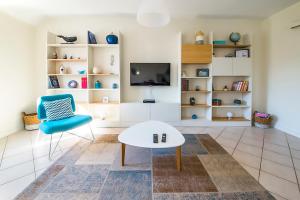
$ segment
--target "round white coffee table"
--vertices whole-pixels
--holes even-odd
[[[128,145],[145,148],[167,148],[176,147],[176,161],[177,169],[181,172],[181,146],[185,143],[185,139],[181,133],[175,128],[166,123],[158,121],[147,121],[135,125],[130,127],[122,132],[118,137],[119,142],[121,143],[122,151],[121,150],[122,156],[122,166],[124,166],[125,158],[125,150],[126,144]],[[162,133],[166,133],[167,138],[165,143],[161,142]],[[153,143],[153,134],[158,134],[158,143]]]

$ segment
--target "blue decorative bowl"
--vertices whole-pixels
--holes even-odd
[[[192,119],[197,119],[199,117],[195,114],[193,114],[192,117]]]
[[[118,44],[118,37],[112,33],[106,36],[106,40],[108,44]]]
[[[240,33],[236,32],[232,32],[229,37],[229,38],[231,42],[235,43],[235,46],[237,42],[240,42],[238,41],[242,38],[241,37]]]

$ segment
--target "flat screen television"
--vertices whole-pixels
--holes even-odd
[[[170,63],[130,63],[130,85],[133,86],[170,86]]]

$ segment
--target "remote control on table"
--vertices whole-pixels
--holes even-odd
[[[153,134],[153,143],[158,143],[158,134]]]
[[[162,140],[160,140],[164,143],[166,143],[166,133],[163,133],[162,136]]]

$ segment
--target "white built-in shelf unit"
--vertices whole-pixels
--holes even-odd
[[[113,121],[119,121],[119,106],[121,99],[120,89],[121,85],[120,76],[120,53],[121,37],[120,33],[113,33],[118,36],[118,44],[106,44],[105,36],[111,32],[103,33],[94,33],[99,44],[88,44],[88,36],[87,32],[78,36],[78,40],[73,44],[63,44],[65,41],[57,37],[58,34],[48,32],[47,37],[47,76],[48,94],[57,94],[68,93],[73,95],[77,104],[78,104],[77,109],[81,112],[85,112],[91,114],[94,118],[98,118],[102,120]],[[49,76],[56,76],[59,82],[60,88],[49,88]],[[68,88],[68,82],[74,79],[78,84],[77,88]],[[82,80],[85,76],[87,80],[87,88],[82,88]],[[63,64],[66,70],[65,74],[60,74],[60,68]],[[100,81],[102,86],[101,88],[95,88],[95,81]],[[95,66],[98,70],[97,75],[92,71]],[[108,103],[102,103],[105,98],[108,98]],[[84,70],[86,71],[83,75],[78,72]],[[117,88],[113,89],[113,84],[117,84]],[[57,58],[53,57],[55,52],[58,56]],[[64,55],[67,55],[67,59],[64,59]]]

